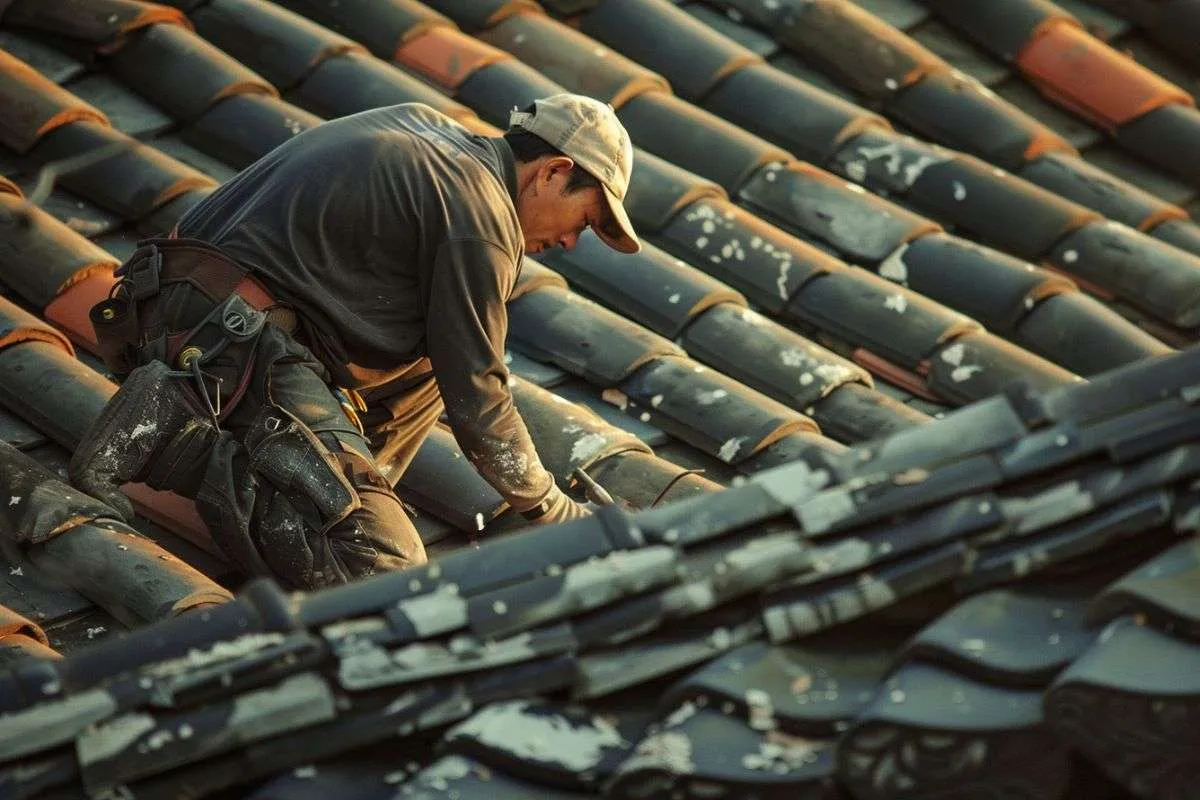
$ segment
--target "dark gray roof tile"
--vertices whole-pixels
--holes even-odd
[[[541,14],[518,14],[479,34],[480,39],[511,53],[568,91],[587,95],[619,107],[632,96],[651,89],[668,90],[667,81],[647,68],[554,19]]]
[[[1105,138],[1100,131],[1083,120],[1060,108],[1048,100],[1029,84],[1017,77],[1011,77],[993,88],[1000,97],[1056,131],[1078,150],[1087,151]],[[1136,180],[1132,183],[1139,185]]]
[[[470,110],[429,86],[385,61],[368,54],[348,52],[325,59],[285,96],[287,100],[323,117],[332,118],[349,115],[369,108],[411,102],[424,102],[456,119],[464,119],[475,115]]]
[[[1076,750],[1127,789],[1135,787],[1147,796],[1181,798],[1188,791],[1174,782],[1172,764],[1185,764],[1192,749],[1193,711],[1190,698],[1196,692],[1195,677],[1200,666],[1200,648],[1139,623],[1138,618],[1126,617],[1107,628],[1096,645],[1075,662],[1045,695],[1046,716],[1054,731]],[[1124,734],[1135,729],[1141,735],[1130,741]]]
[[[258,74],[192,31],[178,26],[160,24],[151,26],[136,34],[119,50],[106,61],[106,68],[123,83],[149,100],[176,120],[183,123],[191,122],[225,97],[249,93],[277,95],[275,88]],[[120,121],[114,118],[114,124],[121,128]]]
[[[92,120],[99,124],[108,124],[103,113],[73,95],[15,57],[0,50],[0,99],[6,108],[15,109],[20,113],[5,116],[0,122],[0,144],[21,154],[27,153],[45,134],[64,124],[80,120]]]
[[[149,139],[165,132],[174,124],[172,119],[107,74],[94,73],[64,85],[66,89],[84,101],[101,110],[117,130],[136,138]]]
[[[507,128],[511,110],[526,108],[538,99],[560,93],[562,88],[532,67],[514,58],[504,58],[474,70],[456,87],[455,100],[472,108],[485,120],[501,128]]]
[[[628,398],[627,412],[642,418],[728,464],[736,465],[787,433],[798,431],[817,432],[817,426],[811,420],[718,372],[705,368],[686,358],[663,356],[650,361],[621,384],[621,390]]]
[[[1049,0],[1014,0],[1005,4],[985,3],[961,3],[956,0],[923,0],[924,4],[966,36],[1002,60],[1013,62],[1040,23],[1053,18],[1070,18],[1070,14]]]
[[[84,64],[59,50],[40,41],[27,33],[20,33],[10,30],[0,30],[0,49],[21,60],[55,83],[62,84],[80,76],[86,69]]]
[[[361,45],[311,22],[305,18],[262,0],[211,0],[190,15],[198,33],[236,59],[251,66],[275,87],[282,90],[290,89],[324,59],[341,53],[364,49]]]
[[[615,386],[643,364],[663,355],[681,355],[682,351],[669,341],[598,305],[562,289],[548,287],[529,292],[509,304],[509,342],[517,349],[534,358],[549,361],[604,388]]]
[[[321,122],[320,118],[275,97],[256,94],[244,94],[229,97],[218,102],[193,122],[182,129],[180,135],[183,140],[232,167],[241,169],[283,142]]]
[[[0,196],[0,217],[9,231],[0,247],[0,280],[28,303],[40,309],[50,304],[65,283],[85,269],[106,267],[111,270],[118,264],[116,259],[46,212],[12,195],[4,194]]]
[[[1014,106],[1002,101],[982,84],[957,72],[943,72],[930,75],[899,92],[886,106],[888,113],[921,135],[947,146],[971,153],[1008,170],[1015,170],[1036,154],[1048,152],[1074,153],[1072,146],[1045,125]]]
[[[668,338],[676,339],[692,321],[717,304],[745,306],[747,301],[736,291],[651,244],[644,245],[640,253],[630,256],[612,250],[593,234],[585,232],[571,251],[552,250],[542,258],[572,284],[611,308]]]
[[[123,36],[150,25],[164,22],[186,26],[186,19],[180,11],[163,4],[140,2],[136,0],[93,0],[82,6],[76,4],[44,3],[39,0],[12,0],[4,14],[4,25],[14,27],[25,28],[96,45],[112,44]]]
[[[1091,376],[1121,365],[1171,351],[1168,346],[1144,330],[1116,315],[1114,311],[1096,299],[1081,292],[1072,291],[1048,297],[1038,302],[1020,322],[1012,338],[1015,343],[1040,354],[1082,376]]]
[[[680,8],[713,29],[764,59],[768,59],[780,51],[780,46],[772,37],[750,26],[742,24],[742,15],[734,9],[726,9],[724,13],[703,2],[680,2]]]
[[[583,33],[612,47],[618,47],[622,53],[666,78],[679,97],[698,103],[722,79],[743,66],[761,61],[761,56],[722,35],[673,5],[652,0],[607,0],[581,17],[580,26]]]
[[[669,223],[682,208],[703,197],[722,199],[726,197],[724,190],[712,182],[643,150],[636,150],[629,188],[624,204],[637,229],[644,234],[656,233]]]
[[[1096,222],[1076,230],[1062,240],[1047,257],[1048,262],[1090,283],[1101,287],[1165,320],[1181,327],[1190,328],[1200,325],[1200,272],[1194,256],[1156,239],[1140,235],[1132,229],[1112,222]]]
[[[58,128],[45,135],[30,155],[41,164],[94,153],[99,160],[60,175],[58,179],[66,188],[130,221],[140,220],[187,191],[215,185],[212,179],[150,147],[97,122],[81,121]]]
[[[986,86],[993,87],[1005,80],[1012,73],[1008,66],[964,39],[937,19],[930,18],[907,32],[917,42],[941,58],[951,67],[974,78]]]
[[[817,164],[825,164],[846,137],[869,126],[891,127],[885,119],[768,64],[752,64],[738,70],[723,80],[703,101],[703,106],[727,120],[742,126],[787,149],[799,158]]]
[[[855,3],[892,26],[905,31],[909,31],[928,18],[930,11],[914,0],[854,0]]]
[[[410,467],[400,476],[392,475],[388,464],[381,464],[381,472],[391,481],[396,481],[396,491],[402,499],[442,519],[449,521],[461,531],[482,531],[506,507],[503,498],[482,479],[461,451],[450,432],[442,427],[435,427],[420,447]]]
[[[1114,134],[1116,141],[1129,151],[1175,177],[1181,179],[1193,189],[1200,188],[1200,166],[1193,164],[1189,155],[1196,141],[1200,139],[1200,110],[1181,103],[1172,103],[1155,109],[1119,127]]]
[[[756,170],[768,163],[789,160],[789,155],[783,150],[679,98],[659,92],[652,92],[635,97],[619,109],[618,115],[636,145],[660,156],[683,168],[714,181],[731,194],[737,192]]]
[[[653,449],[670,441],[670,437],[663,431],[637,418],[624,413],[610,402],[605,401],[597,391],[584,381],[576,379],[552,387],[554,395],[562,398],[593,413],[610,425],[628,431]]]
[[[418,36],[433,27],[453,26],[448,19],[432,10],[429,6],[412,0],[390,0],[384,4],[373,0],[280,0],[274,4],[289,9],[296,16],[300,15],[344,36],[364,44],[376,56],[386,59],[391,58],[401,43]]]

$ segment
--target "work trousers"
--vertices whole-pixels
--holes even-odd
[[[330,384],[328,370],[293,334],[269,322],[248,354],[244,347],[236,357],[219,356],[202,368],[213,380],[205,382],[214,400],[237,403],[223,409],[219,436],[192,480],[172,489],[195,498],[198,510],[220,548],[248,574],[269,574],[290,587],[309,590],[349,582],[381,572],[408,568],[426,562],[424,547],[393,488],[442,412],[442,401],[432,374],[416,365],[398,382],[377,389],[365,418],[372,422],[364,431],[348,416]],[[189,283],[164,286],[159,298],[169,329],[189,330],[213,305]],[[384,456],[387,476],[375,456],[376,449]]]

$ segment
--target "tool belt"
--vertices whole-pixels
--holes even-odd
[[[121,380],[138,365],[159,359],[178,371],[194,373],[203,388],[202,367],[217,356],[240,349],[251,351],[266,321],[295,322],[294,313],[276,303],[267,290],[246,269],[213,246],[197,240],[167,238],[139,241],[139,248],[115,273],[119,279],[109,296],[89,311],[104,363]],[[212,310],[188,330],[171,330],[158,297],[163,288],[179,283],[189,283],[212,303]],[[241,397],[253,358],[249,351],[236,360],[245,366],[237,377],[231,400]],[[234,402],[227,402],[226,411],[231,410]]]

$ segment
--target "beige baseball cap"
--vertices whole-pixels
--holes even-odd
[[[512,111],[509,127],[518,127],[542,138],[600,181],[610,213],[608,224],[595,232],[607,245],[622,253],[638,253],[641,246],[623,204],[629,185],[633,162],[633,150],[629,136],[610,105],[582,95],[564,93],[535,101],[533,112]]]

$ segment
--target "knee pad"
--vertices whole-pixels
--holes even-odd
[[[352,483],[342,471],[339,455],[334,453],[303,423],[285,409],[272,405],[265,405],[253,421],[245,437],[250,469],[259,476],[272,484],[280,493],[299,506],[311,505],[325,528],[344,518],[359,507],[360,501]]]

